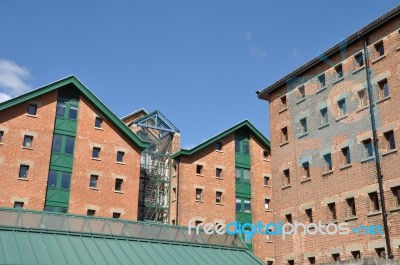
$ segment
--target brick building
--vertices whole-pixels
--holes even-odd
[[[396,259],[400,259],[400,177],[398,171],[400,160],[398,149],[400,134],[399,127],[400,93],[400,6],[392,10],[326,51],[322,54],[261,91],[257,92],[259,98],[269,102],[271,135],[273,204],[272,209],[275,221],[311,223],[346,223],[352,228],[363,226],[380,225],[388,228],[386,234],[365,234],[365,228],[360,235],[352,231],[347,235],[316,235],[292,234],[284,240],[280,237],[275,238],[275,256],[278,264],[312,264],[367,257],[381,257],[393,255]]]

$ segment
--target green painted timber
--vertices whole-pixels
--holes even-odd
[[[251,198],[251,185],[248,183],[236,182],[236,197],[247,198]]]

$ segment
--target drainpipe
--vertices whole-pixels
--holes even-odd
[[[378,146],[376,125],[375,120],[374,108],[372,91],[371,86],[370,74],[368,52],[367,48],[368,44],[368,37],[364,37],[364,54],[366,66],[367,90],[368,91],[369,103],[370,115],[372,131],[375,160],[375,162],[379,189],[381,206],[382,210],[382,214],[384,229],[385,239],[386,243],[387,255],[389,259],[393,259],[393,256],[390,243],[390,237],[388,225],[386,207],[385,205],[382,175],[380,161]]]
[[[176,187],[176,215],[175,224],[177,225],[179,224],[178,219],[179,221],[179,196],[180,186],[179,182],[180,170],[180,157],[176,162],[176,176],[177,180]]]

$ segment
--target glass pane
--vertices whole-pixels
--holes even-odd
[[[55,134],[53,138],[53,143],[52,150],[53,152],[57,152],[57,153],[61,152],[61,142],[62,136],[57,134]]]
[[[65,103],[63,102],[58,102],[57,105],[56,115],[59,117],[64,117],[65,111]]]
[[[249,154],[249,142],[245,141],[243,143],[243,153],[245,154]]]
[[[244,204],[245,212],[250,212],[251,210],[251,201],[249,200],[244,200]]]
[[[90,187],[94,188],[97,187],[97,178],[99,178],[95,175],[91,175],[90,182]]]
[[[236,168],[235,173],[235,177],[236,181],[240,181],[241,179],[241,170],[238,168]]]
[[[235,140],[235,152],[240,152],[240,141],[239,140]]]
[[[75,139],[74,137],[66,136],[64,137],[66,137],[65,154],[70,154],[72,155],[74,151],[74,143]]]
[[[56,187],[57,181],[57,176],[58,172],[53,170],[52,169],[49,173],[48,182],[48,187]],[[48,211],[52,211],[54,210],[50,210]]]
[[[241,199],[236,199],[236,210],[237,212],[241,211]]]
[[[61,188],[68,189],[70,188],[71,173],[63,172],[62,175]]]
[[[69,113],[68,117],[71,119],[72,119],[76,120],[77,116],[77,108],[78,110],[77,106],[71,105],[70,104]]]
[[[36,105],[30,104],[28,107],[28,114],[32,115],[36,115],[37,107]]]
[[[250,182],[250,170],[247,169],[243,169],[244,177],[244,181],[246,182]]]
[[[29,167],[25,165],[21,165],[20,167],[19,178],[27,178],[28,176],[28,171]]]

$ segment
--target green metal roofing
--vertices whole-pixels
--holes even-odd
[[[2,208],[0,212],[0,264],[80,264],[84,265],[97,264],[196,264],[264,264],[246,248],[241,240],[241,246],[234,244],[229,246],[221,244],[217,245],[198,241],[193,236],[191,240],[180,240],[162,239],[166,234],[173,235],[174,231],[187,230],[187,228],[148,223],[132,222],[119,220],[28,211],[20,211]],[[128,230],[136,236],[111,234],[104,233],[104,229],[122,231],[118,223],[136,225]],[[86,231],[84,222],[93,222],[89,227],[96,229],[95,233]],[[151,237],[142,235],[143,229],[154,232]],[[163,236],[157,231],[156,227],[163,228],[158,230],[166,232]],[[230,242],[236,242],[234,237],[226,235],[231,238]],[[201,237],[208,238],[202,231]],[[70,231],[72,227],[80,232]]]
[[[172,156],[175,159],[181,156],[186,155],[191,155],[215,142],[219,141],[220,140],[226,136],[237,131],[238,130],[242,129],[246,129],[254,136],[266,147],[270,150],[270,142],[249,120],[245,120],[220,133],[198,145],[190,149],[182,149],[176,153]]]
[[[149,144],[143,141],[124,124],[110,109],[87,88],[79,79],[72,75],[52,83],[16,97],[4,102],[0,103],[0,111],[1,111],[35,98],[42,95],[61,88],[72,83],[80,93],[95,107],[100,111],[102,115],[114,125],[130,140],[136,145],[139,149],[144,150]]]

